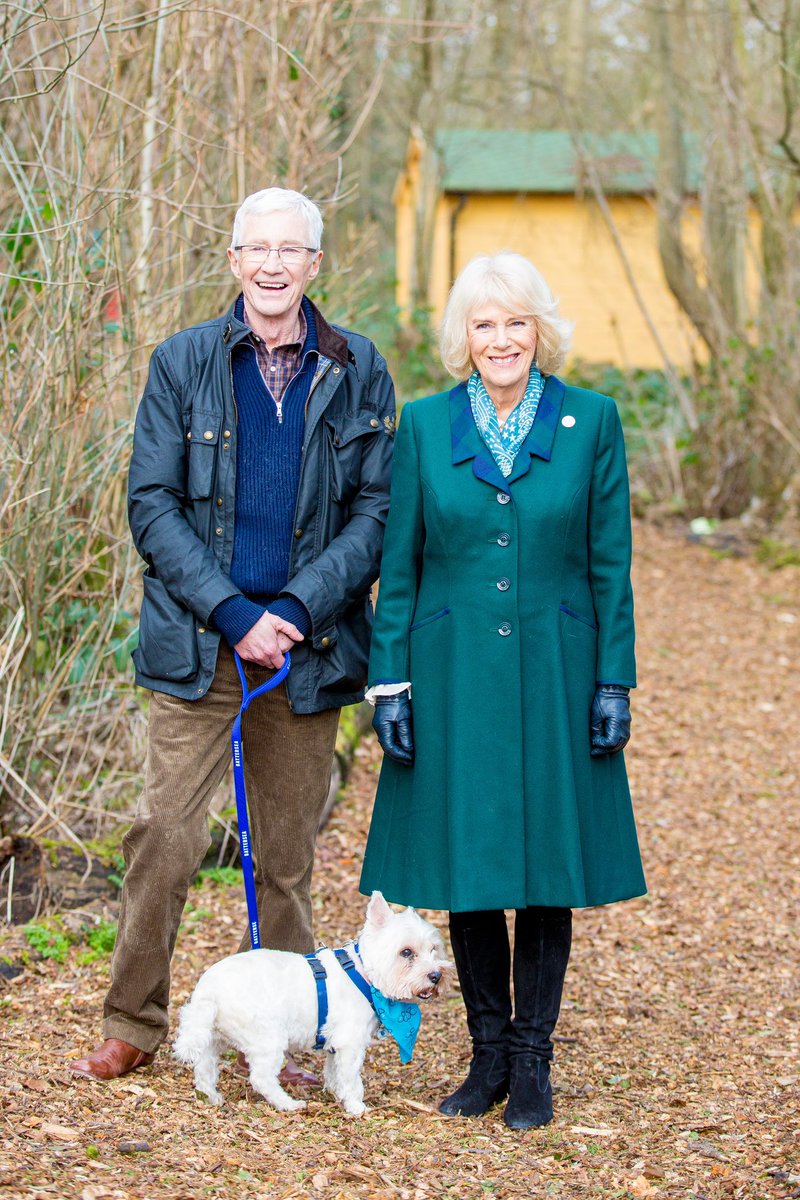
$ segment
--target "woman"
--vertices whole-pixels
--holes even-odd
[[[544,1125],[553,1117],[549,1067],[571,941],[571,909],[638,896],[645,888],[622,751],[630,732],[628,692],[635,684],[629,495],[622,431],[613,399],[563,384],[553,373],[564,359],[569,331],[543,278],[527,259],[509,252],[473,259],[454,282],[439,337],[443,362],[459,383],[452,391],[417,401],[405,408],[395,444],[392,492],[370,662],[376,729],[385,754],[361,879],[362,892],[380,889],[390,901],[449,912],[450,934],[474,1049],[468,1078],[439,1108],[447,1115],[479,1115],[508,1094],[504,1121],[515,1129]],[[510,951],[503,909],[516,909],[513,964],[514,1004],[512,1017]]]

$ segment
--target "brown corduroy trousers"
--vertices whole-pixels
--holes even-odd
[[[171,959],[188,888],[210,844],[207,810],[230,762],[230,733],[242,697],[232,650],[222,646],[213,684],[203,699],[188,702],[156,691],[151,694],[144,788],[133,824],[122,842],[126,865],[117,938],[111,966],[111,984],[104,1007],[104,1037],[123,1039],[145,1052],[154,1052],[167,1035]],[[254,700],[243,716],[242,737],[262,946],[305,953],[314,948],[310,889],[316,838],[329,789],[339,710],[299,716],[290,712],[284,684]],[[273,673],[247,663],[248,687],[252,690]],[[241,948],[249,949],[249,933],[245,933]]]

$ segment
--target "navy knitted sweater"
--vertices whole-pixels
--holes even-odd
[[[237,443],[234,539],[230,577],[243,594],[228,598],[214,609],[211,620],[231,646],[236,645],[267,610],[292,622],[306,636],[311,630],[311,619],[304,605],[292,596],[279,597],[287,583],[299,481],[306,406],[318,358],[318,341],[313,309],[305,296],[302,302],[307,328],[301,368],[286,387],[281,406],[282,418],[279,422],[277,407],[259,369],[255,349],[248,339],[232,351],[233,384],[237,410]],[[235,307],[236,318],[243,321],[244,303],[241,295]]]

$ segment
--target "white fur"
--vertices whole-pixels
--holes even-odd
[[[318,1010],[316,983],[310,965],[301,954],[261,949],[233,955],[216,963],[202,975],[188,1004],[182,1008],[174,1053],[179,1060],[194,1067],[195,1087],[217,1105],[224,1103],[217,1088],[220,1054],[230,1046],[244,1053],[249,1063],[251,1085],[280,1111],[304,1109],[306,1103],[285,1093],[277,1078],[286,1054],[312,1049],[316,1038]],[[365,926],[358,937],[360,958],[350,951],[358,969],[383,995],[400,1000],[426,999],[440,991],[452,972],[438,931],[410,908],[395,914],[378,891],[373,893],[367,908]],[[351,1116],[365,1112],[361,1071],[367,1046],[379,1027],[374,1010],[329,949],[316,952],[327,973],[328,1015],[325,1026],[324,1083]]]

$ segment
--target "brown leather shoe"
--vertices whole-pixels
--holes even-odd
[[[287,1057],[286,1063],[279,1073],[279,1081],[282,1086],[296,1086],[310,1088],[321,1088],[322,1084],[318,1077],[299,1068],[291,1057]],[[237,1055],[233,1069],[235,1074],[249,1078],[249,1066],[246,1056],[240,1051]]]
[[[110,1080],[123,1076],[139,1067],[149,1065],[154,1060],[154,1054],[144,1052],[124,1041],[117,1039],[106,1039],[103,1044],[83,1059],[73,1061],[68,1068],[71,1072],[82,1077],[97,1080]]]
[[[282,1086],[290,1086],[312,1088],[321,1088],[322,1084],[317,1076],[300,1068],[291,1057],[287,1057],[286,1063],[279,1073],[279,1081]]]

